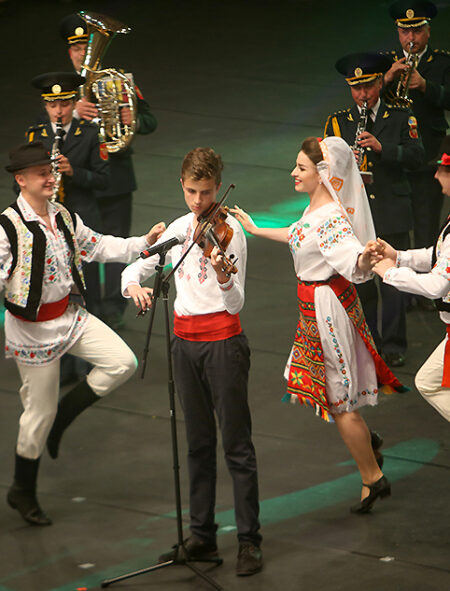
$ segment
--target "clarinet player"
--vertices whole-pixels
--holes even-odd
[[[372,173],[371,183],[365,185],[377,234],[399,249],[407,249],[409,245],[409,232],[412,227],[411,190],[405,170],[417,170],[425,156],[415,120],[408,108],[387,106],[380,97],[383,75],[391,65],[388,57],[373,53],[359,53],[345,56],[336,63],[336,70],[344,76],[349,86],[354,105],[349,108],[336,112],[329,116],[325,126],[324,136],[340,136],[354,147],[355,156],[361,163],[361,171]],[[378,291],[376,283],[372,280],[357,287],[367,321],[376,343],[388,365],[395,367],[404,365],[407,347],[405,302],[403,295],[387,284],[380,284],[381,304],[381,335],[378,330]],[[361,109],[366,101],[368,110],[365,131],[360,132]],[[360,133],[356,138],[358,127]]]
[[[88,226],[99,232],[102,228],[100,209],[94,193],[108,186],[109,172],[108,153],[104,145],[99,144],[97,126],[84,120],[77,119],[74,115],[75,103],[79,87],[86,81],[83,77],[73,72],[50,72],[35,77],[32,81],[32,85],[40,90],[45,110],[48,117],[48,122],[31,126],[26,133],[27,142],[41,141],[53,156],[52,163],[57,176],[54,192],[55,199],[83,218]],[[99,316],[101,311],[101,292],[99,263],[91,262],[84,267],[84,274],[87,287],[86,298],[87,309],[93,314]],[[88,370],[84,361],[65,356],[62,361],[61,374],[61,385],[66,385],[84,377]]]

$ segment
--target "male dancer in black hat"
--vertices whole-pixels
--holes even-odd
[[[51,201],[55,182],[49,154],[42,142],[31,142],[10,151],[10,164],[5,168],[14,175],[21,190],[17,200],[0,215],[0,289],[5,291],[5,334],[6,356],[15,359],[22,381],[20,394],[24,410],[20,418],[15,460],[14,482],[7,494],[8,505],[18,510],[27,523],[35,525],[50,525],[51,521],[38,504],[36,487],[39,462],[46,440],[50,456],[56,459],[63,432],[82,411],[126,381],[135,370],[137,363],[133,353],[122,339],[106,325],[80,305],[69,302],[69,294],[75,289],[83,295],[86,291],[81,263],[93,260],[130,262],[144,248],[155,241],[164,228],[164,224],[155,225],[146,236],[125,239],[102,235],[87,227],[79,216],[70,212],[60,203]],[[66,351],[94,365],[86,378],[64,396],[58,404],[60,358]]]
[[[351,108],[330,115],[325,126],[324,136],[334,135],[342,137],[351,146],[356,144],[365,150],[363,163],[366,170],[373,173],[373,183],[366,186],[376,231],[378,235],[400,248],[405,249],[409,247],[409,231],[412,226],[410,195],[411,189],[404,169],[417,169],[423,158],[423,148],[417,132],[417,127],[407,108],[389,108],[380,98],[383,74],[389,67],[389,58],[375,53],[362,53],[345,56],[336,63],[336,70],[344,75],[349,86],[354,103]],[[405,307],[403,295],[388,285],[381,284],[382,312],[382,335],[378,334],[378,290],[373,280],[358,286],[358,291],[371,332],[388,365],[396,367],[404,364],[407,345]],[[356,133],[361,110],[365,100],[369,111],[366,130],[356,139]]]

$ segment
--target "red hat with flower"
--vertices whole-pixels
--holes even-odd
[[[444,139],[441,145],[441,148],[439,153],[440,155],[437,160],[436,163],[439,165],[446,166],[450,166],[450,135],[447,135]]]

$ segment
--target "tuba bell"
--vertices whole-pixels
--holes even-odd
[[[79,15],[87,24],[88,39],[85,57],[80,74],[86,78],[86,82],[80,89],[80,98],[85,97],[88,101],[96,104],[99,113],[97,118],[92,121],[98,125],[100,143],[105,143],[108,153],[115,153],[125,150],[129,145],[136,131],[137,117],[137,99],[133,83],[128,79],[126,75],[111,68],[101,69],[101,62],[109,46],[116,34],[127,34],[131,29],[118,21],[107,16],[90,12],[80,11]],[[124,107],[129,107],[131,112],[131,124],[125,124],[121,122],[120,110]]]

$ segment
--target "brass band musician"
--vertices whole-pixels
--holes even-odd
[[[126,237],[130,235],[132,210],[132,194],[137,188],[132,156],[134,148],[130,147],[122,151],[109,154],[109,184],[106,189],[96,192],[97,201],[102,221],[102,229],[103,233]],[[126,303],[120,292],[120,276],[124,266],[120,263],[110,263],[105,266],[105,282],[104,291],[105,295],[102,301],[101,317],[108,325],[115,329],[123,327],[123,319]],[[88,44],[88,34],[87,23],[77,14],[70,14],[60,22],[60,35],[67,44],[69,56],[75,71],[80,72],[83,65]],[[137,101],[137,111],[136,134],[151,134],[156,128],[157,122],[139,88],[134,85]],[[87,121],[92,121],[98,114],[97,106],[86,99],[77,100],[75,115]],[[129,123],[131,115],[128,107],[124,107],[119,110],[123,123]]]
[[[411,112],[406,107],[389,107],[380,97],[383,75],[389,67],[389,61],[386,56],[375,53],[359,53],[345,56],[336,62],[336,68],[345,78],[349,86],[354,103],[352,107],[330,115],[325,126],[324,136],[341,136],[352,147],[355,143],[365,149],[365,162],[367,169],[373,173],[373,183],[366,186],[377,236],[389,236],[388,242],[397,244],[399,248],[409,248],[409,231],[412,226],[410,195],[411,190],[405,170],[417,168],[423,160],[423,148]],[[390,286],[382,285],[380,290],[382,302],[382,334],[378,330],[378,294],[377,287],[373,280],[357,286],[367,321],[378,347],[389,365],[396,367],[404,364],[407,346],[404,296]],[[369,113],[366,130],[355,138],[363,102],[367,102]]]
[[[409,173],[414,221],[414,248],[426,247],[432,243],[440,225],[440,214],[443,200],[441,188],[434,176],[434,166],[429,163],[435,159],[448,126],[444,112],[450,108],[450,52],[432,48],[430,44],[431,28],[431,21],[437,14],[437,7],[429,0],[399,0],[390,5],[390,15],[396,25],[401,48],[387,54],[391,60],[391,68],[385,73],[384,81],[387,86],[384,97],[387,102],[402,100],[395,95],[401,95],[407,92],[407,99],[411,106],[425,150],[425,160],[420,168]],[[430,307],[431,301],[423,300]]]

